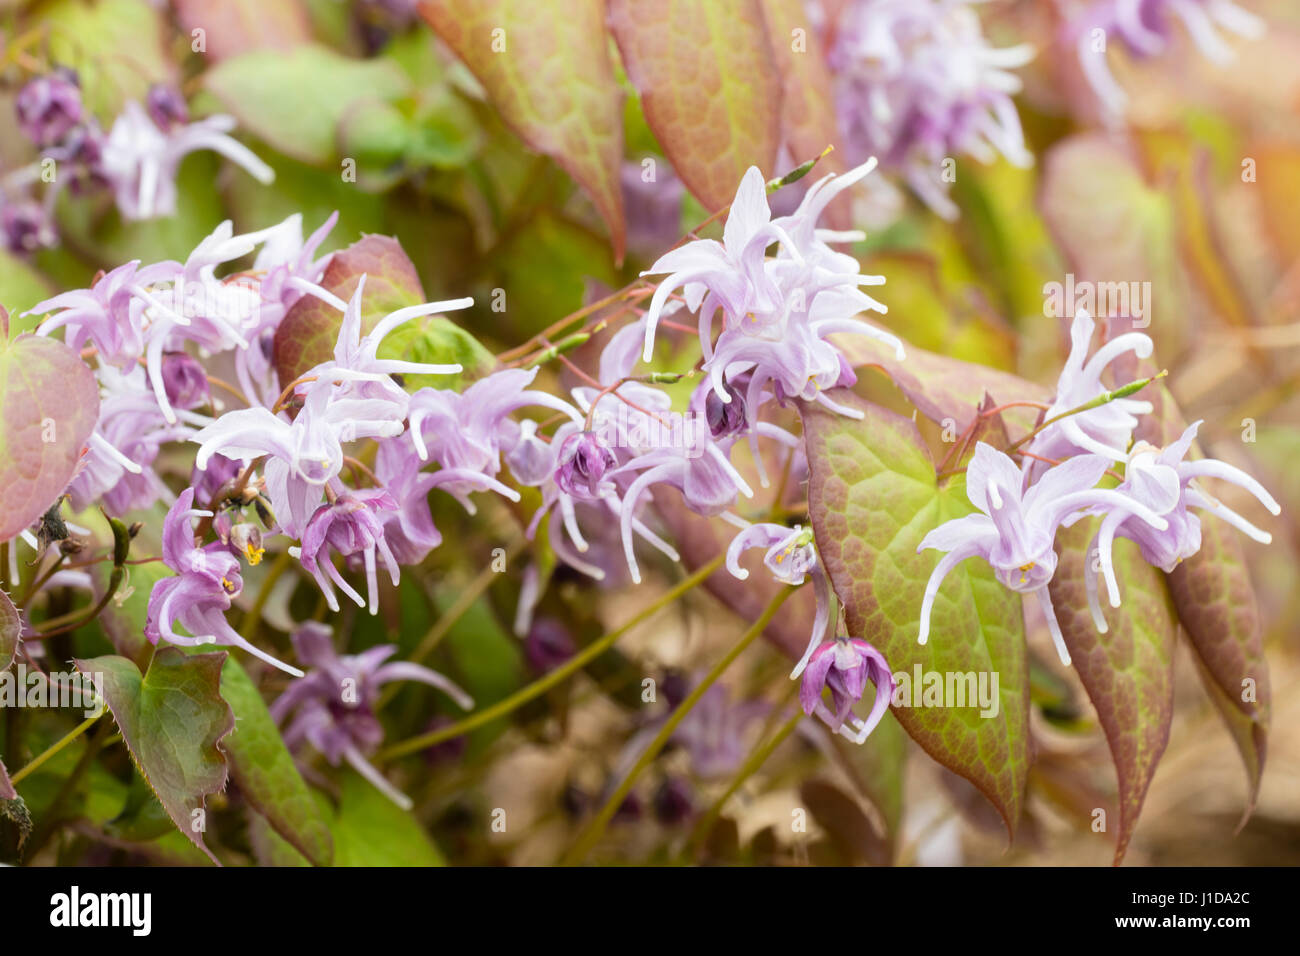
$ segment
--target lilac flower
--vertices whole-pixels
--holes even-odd
[[[246,147],[228,135],[235,126],[233,117],[216,115],[188,124],[173,123],[166,131],[158,126],[139,102],[127,102],[109,132],[103,146],[100,168],[113,187],[118,208],[124,218],[134,220],[174,215],[177,193],[175,180],[181,160],[192,151],[209,150],[219,153],[238,165],[260,182],[267,184],[274,180],[274,171]]]
[[[101,366],[96,372],[101,394],[99,418],[68,489],[75,509],[79,510],[100,502],[110,514],[121,515],[130,510],[148,508],[159,500],[172,501],[172,495],[151,467],[165,442],[185,440],[193,431],[189,424],[167,423],[149,391],[144,370],[137,367],[125,375],[110,366]],[[186,411],[186,418],[200,424],[207,420]]]
[[[63,140],[86,117],[76,73],[66,69],[58,69],[50,73],[30,80],[20,89],[15,100],[15,108],[20,129],[39,149],[52,146]]]
[[[189,122],[188,105],[179,91],[173,87],[163,84],[154,84],[147,91],[145,105],[149,117],[157,128],[165,133]]]
[[[358,558],[366,573],[370,614],[378,612],[377,560],[381,557],[395,587],[400,581],[400,571],[396,559],[386,543],[380,515],[397,510],[397,502],[385,490],[364,489],[347,492],[319,508],[307,523],[298,555],[303,565],[317,581],[331,610],[338,611],[338,603],[331,582],[362,608],[367,603],[343,578],[330,559],[327,548],[345,558]]]
[[[474,490],[493,490],[517,502],[518,494],[495,478],[501,467],[502,450],[513,450],[521,435],[521,426],[510,418],[511,413],[528,406],[546,407],[561,412],[577,423],[582,421],[580,413],[567,402],[541,391],[529,388],[538,370],[508,369],[492,373],[459,392],[449,389],[422,388],[412,395],[410,402],[410,438],[421,461],[433,458],[448,474],[440,482],[442,489],[456,496],[472,514],[475,510],[467,495]]]
[[[884,656],[864,640],[837,637],[815,648],[803,674],[799,693],[802,710],[809,716],[815,714],[834,731],[858,744],[862,744],[878,724],[888,707],[894,691],[895,681]],[[876,693],[872,709],[865,720],[851,716],[853,707],[862,699],[868,679],[875,685]],[[829,709],[822,699],[823,688],[830,688],[833,706]]]
[[[988,562],[1003,585],[1017,592],[1037,594],[1063,664],[1071,662],[1052,605],[1048,587],[1058,560],[1053,546],[1057,529],[1073,514],[1088,509],[1136,516],[1160,531],[1168,529],[1168,522],[1144,504],[1118,491],[1094,488],[1111,463],[1107,456],[1085,455],[1074,457],[1048,470],[1025,491],[1023,474],[1009,457],[980,441],[966,470],[966,495],[979,512],[948,521],[927,533],[916,550],[936,549],[947,553],[938,562],[928,582],[921,607],[918,643],[925,644],[929,635],[931,610],[942,581],[961,561],[978,556]]]
[[[148,304],[148,286],[169,281],[174,276],[177,263],[163,263],[142,267],[138,259],[116,268],[99,277],[90,289],[65,292],[37,304],[27,314],[52,314],[38,327],[37,334],[47,336],[59,328],[66,328],[65,343],[75,350],[80,350],[88,344],[94,345],[101,362],[112,364],[126,371],[144,354],[145,310]]]
[[[1080,64],[1087,80],[1100,102],[1105,118],[1112,123],[1118,121],[1124,113],[1127,97],[1109,69],[1104,45],[1098,50],[1096,30],[1102,31],[1102,36],[1119,38],[1129,55],[1142,59],[1158,55],[1166,49],[1174,31],[1174,19],[1180,20],[1202,54],[1216,64],[1225,65],[1233,59],[1233,51],[1215,29],[1219,28],[1243,38],[1256,39],[1265,33],[1265,22],[1229,0],[1099,0],[1084,7],[1067,26],[1067,31],[1074,35]]]
[[[712,388],[707,394],[705,401],[705,414],[710,433],[716,439],[724,439],[746,429],[748,425],[746,405],[742,393],[730,383],[725,383],[724,388],[730,400],[725,403]]]
[[[1116,490],[1164,518],[1169,525],[1161,530],[1134,519],[1131,512],[1115,511],[1105,515],[1087,553],[1097,556],[1112,608],[1121,606],[1111,547],[1116,536],[1126,537],[1138,543],[1143,559],[1169,573],[1182,561],[1195,555],[1201,547],[1200,517],[1188,510],[1190,506],[1216,515],[1260,543],[1269,543],[1272,537],[1193,484],[1196,479],[1210,477],[1226,480],[1250,492],[1274,515],[1281,513],[1278,503],[1253,477],[1223,462],[1211,459],[1184,461],[1202,421],[1189,425],[1180,438],[1162,450],[1143,442],[1137,445],[1128,459],[1124,481]],[[1088,572],[1086,579],[1090,611],[1100,633],[1109,630],[1098,601],[1096,575]]]
[[[316,258],[316,253],[337,221],[338,213],[334,213],[304,241],[301,214],[293,214],[280,223],[261,232],[262,245],[253,263],[252,271],[263,275],[257,286],[260,298],[253,322],[244,330],[250,346],[235,353],[236,376],[241,388],[252,403],[271,406],[281,391],[272,360],[275,331],[290,308],[304,295],[303,283],[316,284],[322,279],[331,255]]]
[[[1035,51],[1026,44],[996,50],[984,39],[977,16],[968,3],[957,0],[852,0],[842,12],[827,56],[837,81],[836,102],[843,130],[854,157],[878,156],[884,169],[900,172],[923,200],[940,215],[951,219],[958,213],[938,175],[943,161],[964,153],[988,164],[1000,153],[1019,167],[1032,164],[1012,97],[1022,83],[1010,70],[1028,63]]]
[[[743,316],[760,303],[771,309],[778,295],[764,269],[765,247],[784,236],[781,228],[773,226],[767,201],[765,180],[757,167],[750,167],[742,179],[727,217],[722,243],[709,239],[695,240],[660,257],[643,275],[668,274],[654,294],[648,309],[643,360],[651,361],[657,322],[670,294],[682,287],[688,309],[700,312],[702,325],[719,307],[730,316]]]
[[[339,309],[343,317],[332,360],[319,364],[304,375],[295,392],[300,396],[327,390],[331,398],[325,407],[324,418],[333,424],[344,442],[369,437],[392,437],[403,432],[410,407],[410,394],[390,377],[399,374],[454,374],[463,370],[459,364],[431,364],[379,358],[377,352],[381,341],[398,326],[415,318],[468,307],[474,300],[467,298],[410,306],[391,312],[378,321],[368,334],[362,335],[362,306],[366,274],[361,274],[350,302],[345,303],[325,289],[301,281],[295,284]]]
[[[722,404],[732,401],[727,385],[747,376],[746,405],[755,410],[761,402],[764,388],[773,387],[778,398],[801,398],[822,403],[842,414],[854,413],[825,397],[823,391],[841,381],[843,363],[840,351],[826,337],[838,333],[864,334],[893,345],[902,359],[902,343],[894,336],[854,317],[865,310],[886,311],[883,305],[861,291],[860,286],[882,284],[882,277],[861,275],[855,258],[832,251],[827,242],[858,238],[858,234],[836,234],[817,228],[816,222],[830,200],[871,171],[873,161],[840,177],[826,177],[812,187],[795,213],[773,222],[761,173],[754,167],[746,173],[729,212],[722,246],[712,240],[696,240],[663,256],[646,274],[671,273],[657,288],[646,317],[644,360],[652,355],[655,330],[670,293],[681,287],[687,307],[698,312],[703,366]],[[723,329],[715,344],[711,330],[718,310],[723,314]],[[779,241],[779,255],[765,258],[766,246]]]
[[[324,486],[341,471],[344,455],[338,434],[322,414],[329,395],[317,391],[291,422],[261,407],[229,411],[190,437],[199,445],[195,466],[203,470],[213,455],[220,453],[228,458],[247,460],[269,456],[263,470],[269,497],[281,529],[294,538],[299,537],[320,502]]]
[[[312,669],[310,673],[291,683],[269,710],[278,724],[293,714],[282,734],[286,745],[295,749],[305,740],[337,767],[344,760],[397,805],[410,810],[411,800],[395,789],[366,758],[383,740],[383,729],[374,712],[380,687],[394,680],[417,681],[447,693],[462,710],[471,710],[474,702],[464,691],[441,674],[411,662],[384,663],[397,649],[392,645],[376,646],[356,655],[339,655],[334,649],[329,627],[311,621],[297,630],[291,637],[299,658]]]
[[[404,565],[418,564],[441,543],[442,537],[434,522],[428,502],[428,494],[439,482],[438,474],[420,471],[420,460],[413,454],[406,436],[379,441],[374,472],[394,502],[395,507],[381,513],[384,539],[397,562]]]
[[[162,579],[155,584],[149,598],[145,634],[154,645],[162,638],[171,643],[188,646],[218,643],[234,645],[296,677],[303,677],[303,672],[278,660],[247,642],[227,622],[224,615],[242,590],[239,562],[226,545],[217,542],[201,547],[195,545],[191,518],[208,517],[212,513],[193,508],[194,489],[185,489],[169,511],[163,527],[163,561],[177,576]],[[183,626],[190,635],[177,634],[175,624]]]
[[[6,202],[0,195],[0,241],[7,250],[17,253],[30,253],[42,248],[51,247],[55,244],[56,236],[49,214],[41,204],[29,199],[21,199]]]
[[[1138,424],[1137,415],[1151,413],[1152,404],[1129,398],[1121,398],[1067,417],[1043,429],[1029,445],[1027,450],[1041,457],[1061,460],[1078,453],[1102,455],[1114,461],[1125,460],[1133,430]],[[1046,421],[1097,398],[1108,391],[1100,379],[1107,366],[1122,354],[1131,352],[1140,358],[1148,358],[1153,352],[1153,341],[1143,333],[1129,331],[1106,342],[1090,357],[1086,359],[1096,325],[1086,310],[1078,309],[1071,327],[1071,351],[1062,370],[1052,404],[1042,418]],[[1043,469],[1042,463],[1026,457],[1026,469],[1032,476]]]
[[[804,654],[791,673],[791,679],[797,679],[803,673],[825,633],[830,619],[830,590],[828,578],[814,547],[812,530],[797,526],[793,529],[773,523],[756,523],[742,530],[729,545],[726,558],[727,569],[739,580],[748,579],[749,571],[739,565],[740,554],[747,549],[757,547],[765,548],[764,564],[777,581],[792,586],[798,586],[811,576],[816,602],[816,608],[811,637]]]
[[[623,492],[620,505],[620,525],[625,555],[634,583],[640,583],[640,575],[633,548],[633,524],[638,506],[644,494],[657,483],[678,489],[688,509],[699,515],[710,516],[721,514],[735,503],[738,495],[753,497],[753,491],[729,459],[730,450],[738,436],[735,432],[720,441],[703,433],[704,405],[716,395],[705,382],[694,392],[689,415],[670,420],[671,427],[659,436],[657,446],[641,453],[612,473],[615,478],[636,473],[635,477]]]

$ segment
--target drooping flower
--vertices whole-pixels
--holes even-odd
[[[1035,56],[1030,44],[995,49],[984,39],[977,14],[965,0],[855,0],[841,6],[827,54],[836,82],[836,108],[854,160],[878,156],[883,169],[900,173],[923,200],[944,218],[954,218],[958,210],[947,195],[942,163],[964,153],[988,164],[1000,153],[1019,167],[1032,164],[1012,95],[1021,89],[1021,81],[1010,70],[1024,65]]]
[[[643,360],[651,361],[657,323],[671,293],[681,288],[689,310],[700,312],[702,329],[719,308],[728,316],[742,317],[755,308],[772,309],[777,305],[777,294],[764,267],[766,247],[785,234],[771,223],[771,212],[767,202],[765,180],[757,167],[750,167],[742,179],[728,214],[722,243],[711,239],[695,240],[660,257],[643,275],[668,274],[656,290],[647,313]]]
[[[704,433],[706,403],[716,395],[707,382],[694,392],[689,415],[669,419],[669,426],[660,432],[655,446],[636,455],[611,474],[616,478],[635,474],[622,494],[620,508],[620,527],[625,555],[634,583],[639,583],[640,575],[633,548],[633,524],[640,501],[653,485],[659,484],[678,489],[690,511],[702,516],[719,515],[734,505],[738,495],[753,497],[752,489],[729,459],[730,450],[739,436],[736,430],[721,440]]]
[[[239,561],[227,545],[217,542],[200,547],[196,545],[191,520],[196,517],[209,517],[213,513],[193,508],[194,490],[187,488],[168,512],[163,529],[163,561],[176,575],[158,580],[150,593],[145,630],[146,637],[155,645],[161,638],[173,644],[192,646],[216,643],[233,645],[296,677],[303,677],[303,672],[276,659],[248,642],[226,621],[225,614],[242,591]],[[190,633],[184,636],[175,631],[177,623]]]
[[[1146,59],[1163,53],[1173,35],[1176,21],[1181,22],[1202,55],[1218,65],[1230,63],[1234,56],[1233,50],[1218,32],[1219,28],[1240,38],[1256,39],[1265,33],[1264,21],[1229,0],[1095,0],[1080,9],[1066,25],[1067,35],[1072,36],[1085,77],[1100,102],[1104,118],[1111,122],[1119,121],[1129,99],[1112,74],[1108,64],[1106,44],[1098,39],[1117,38],[1131,57]]]
[[[457,497],[472,514],[474,507],[468,496],[471,491],[492,490],[518,501],[518,494],[495,478],[501,469],[502,453],[512,451],[521,438],[522,426],[510,417],[515,411],[528,406],[544,407],[563,413],[575,422],[581,422],[582,416],[573,406],[559,398],[529,387],[536,376],[538,370],[506,369],[488,375],[459,392],[449,389],[421,388],[410,397],[410,440],[421,461],[433,459],[448,473],[438,482],[441,488]],[[535,435],[535,425],[528,436]]]
[[[612,482],[606,477],[618,464],[612,451],[600,441],[593,431],[576,431],[564,439],[558,452],[555,471],[555,483],[565,495],[584,500],[592,500],[602,497],[605,492],[613,488]]]
[[[113,188],[117,207],[125,219],[135,220],[174,215],[177,197],[176,178],[181,160],[192,151],[209,150],[225,156],[260,182],[268,184],[274,180],[274,171],[245,146],[229,135],[236,125],[232,116],[214,115],[189,124],[175,123],[163,130],[137,101],[128,101],[104,140],[99,168]]]
[[[1185,460],[1201,422],[1191,424],[1178,439],[1162,450],[1143,442],[1135,446],[1126,464],[1125,479],[1115,491],[1135,500],[1167,521],[1168,526],[1161,530],[1134,518],[1132,513],[1118,510],[1105,515],[1089,549],[1089,556],[1096,554],[1112,608],[1120,607],[1120,594],[1114,567],[1112,549],[1115,536],[1128,538],[1138,543],[1143,559],[1167,573],[1201,549],[1201,518],[1188,508],[1200,509],[1217,516],[1261,543],[1269,543],[1272,537],[1196,485],[1197,479],[1216,478],[1233,483],[1251,493],[1274,515],[1281,513],[1279,504],[1256,479],[1229,464],[1213,459]],[[1096,574],[1086,573],[1089,606],[1098,630],[1105,634],[1108,628],[1098,600]]]
[[[809,643],[804,654],[791,673],[791,679],[797,679],[803,673],[826,631],[830,616],[830,591],[829,580],[814,547],[812,529],[797,526],[793,529],[773,523],[755,523],[741,531],[728,546],[726,565],[731,574],[741,580],[747,579],[750,573],[739,564],[739,557],[743,551],[756,547],[765,548],[764,564],[777,581],[792,586],[799,586],[809,577],[812,581],[816,602],[815,616]]]
[[[866,641],[839,636],[821,645],[814,650],[803,673],[799,693],[802,710],[809,716],[815,714],[834,731],[858,744],[862,744],[879,723],[888,707],[894,691],[895,683],[886,659]],[[865,719],[853,717],[853,707],[862,699],[868,679],[875,685],[876,693],[872,709]],[[829,688],[832,698],[832,707],[828,707],[822,699],[823,688]]]
[[[928,580],[921,608],[918,642],[924,645],[929,637],[931,610],[943,579],[961,562],[974,556],[986,560],[1006,588],[1037,595],[1062,662],[1068,665],[1071,660],[1052,606],[1048,586],[1058,563],[1053,546],[1057,530],[1071,516],[1086,509],[1136,516],[1161,532],[1168,528],[1168,521],[1131,496],[1095,487],[1111,463],[1108,456],[1078,455],[1050,469],[1025,490],[1023,473],[1008,456],[979,441],[966,473],[967,496],[978,512],[946,522],[928,532],[916,550],[936,549],[945,552]]]
[[[335,567],[329,555],[329,549],[345,559],[354,559],[363,565],[367,580],[370,614],[377,614],[378,606],[376,569],[378,559],[382,559],[394,586],[400,582],[400,568],[385,540],[381,515],[397,510],[397,502],[383,489],[361,489],[341,494],[333,501],[320,507],[308,522],[303,533],[300,558],[304,567],[315,577],[331,609],[337,612],[338,606],[331,582],[361,607],[367,607],[366,600],[349,585]]]
[[[286,745],[295,749],[305,740],[337,767],[344,760],[402,809],[411,809],[411,800],[392,786],[367,758],[383,741],[383,729],[374,712],[381,685],[397,680],[421,682],[444,692],[464,711],[473,708],[473,700],[445,676],[412,662],[385,662],[397,650],[394,645],[377,646],[356,655],[339,655],[333,645],[330,628],[310,621],[291,635],[298,658],[311,668],[310,673],[291,683],[270,708],[273,719],[282,724],[293,714],[282,734]]]
[[[1138,416],[1153,411],[1150,402],[1129,398],[1120,398],[1066,417],[1045,427],[1029,444],[1027,450],[1040,457],[1061,460],[1080,453],[1100,455],[1115,461],[1125,460]],[[1109,364],[1127,351],[1145,359],[1153,353],[1153,342],[1148,336],[1139,332],[1124,333],[1102,344],[1091,357],[1087,357],[1096,324],[1083,308],[1076,312],[1071,328],[1071,349],[1058,381],[1055,397],[1042,419],[1047,421],[1097,398],[1109,391],[1100,378]],[[1044,467],[1043,463],[1027,456],[1026,469],[1032,477]]]
[[[265,408],[257,407],[228,411],[193,435],[190,439],[199,444],[195,465],[203,470],[214,454],[246,461],[268,455],[263,470],[268,493],[280,528],[292,537],[299,538],[319,504],[326,484],[338,475],[342,467],[344,454],[338,432],[324,414],[329,398],[327,391],[319,391],[309,395],[306,402],[291,422]]]
[[[65,343],[76,351],[93,344],[101,362],[114,365],[126,372],[144,353],[144,313],[147,306],[147,289],[152,285],[169,281],[175,275],[176,263],[161,263],[142,267],[138,259],[116,268],[99,277],[90,289],[63,292],[35,305],[28,314],[51,314],[37,329],[37,335],[47,336],[59,328],[65,328]]]
[[[30,80],[19,90],[14,103],[20,130],[40,149],[60,143],[86,117],[78,80],[75,73],[67,69],[57,69],[49,73]]]

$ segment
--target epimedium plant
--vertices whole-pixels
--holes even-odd
[[[1153,359],[1157,344],[1143,331],[1076,311],[1055,387],[908,343],[906,316],[884,327],[890,276],[863,273],[848,198],[896,177],[942,218],[959,212],[934,170],[950,153],[1030,162],[1011,95],[1029,48],[990,46],[966,5],[859,3],[833,34],[807,34],[801,5],[777,0],[707,4],[567,3],[565,17],[525,2],[489,5],[433,0],[421,13],[475,76],[506,125],[581,183],[607,227],[615,260],[626,254],[622,129],[611,37],[651,130],[688,191],[712,214],[674,245],[663,241],[639,276],[496,355],[456,316],[473,296],[428,301],[416,266],[398,238],[367,234],[330,253],[339,216],[296,213],[247,234],[225,221],[197,241],[183,261],[134,259],[26,308],[0,357],[0,416],[4,429],[0,664],[22,663],[50,687],[68,649],[167,820],[212,862],[207,815],[233,781],[248,805],[248,838],[263,858],[342,863],[357,852],[358,815],[376,814],[407,834],[412,796],[393,782],[395,761],[463,738],[526,706],[604,653],[634,624],[704,584],[753,625],[676,706],[564,858],[584,860],[648,763],[690,730],[727,666],[764,633],[791,657],[801,713],[865,746],[888,712],[926,754],[982,791],[1015,836],[1034,756],[1028,633],[1043,629],[1087,690],[1115,760],[1121,817],[1115,859],[1122,860],[1170,729],[1175,638],[1182,628],[1242,749],[1256,792],[1267,725],[1267,676],[1249,578],[1231,529],[1264,543],[1269,533],[1218,500],[1216,482],[1237,484],[1275,515],[1280,505],[1247,473],[1201,454]],[[534,656],[560,648],[544,678],[490,699],[424,662],[470,606],[457,604],[416,647],[388,643],[352,650],[346,604],[387,622],[447,539],[440,526],[497,534],[479,512],[513,514],[526,567],[510,594],[516,633],[528,636],[561,573],[635,584],[683,563],[686,574],[629,624],[576,647],[529,644]],[[352,163],[380,190],[420,168],[456,167],[475,149],[470,108],[387,60],[353,61],[306,42],[287,56],[255,51],[225,58],[204,74],[204,86],[245,129],[302,164]],[[79,166],[79,184],[108,188],[123,220],[174,213],[182,154],[212,148],[264,182],[272,169],[229,134],[234,120],[189,120],[185,100],[161,84],[125,105],[106,138],[89,114],[77,75],[50,71],[22,87],[18,118],[35,145]],[[41,767],[83,744],[67,780],[80,780],[114,741],[97,713],[0,776],[4,815],[38,845],[50,831],[19,795]],[[895,674],[998,674],[996,708],[903,705]],[[901,111],[949,78],[942,51],[959,51],[984,83],[975,95],[953,85],[941,115],[910,127],[856,105],[873,97]],[[383,713],[404,681],[432,687],[440,725],[386,746]],[[319,73],[331,79],[309,105],[252,95],[269,74],[288,84]],[[682,94],[704,85],[737,106],[700,136]],[[799,30],[827,47],[813,67],[772,38]],[[911,418],[870,397],[877,372],[893,383]],[[1110,113],[1122,108],[1107,73],[1087,73]],[[54,232],[32,219],[16,249],[52,244]],[[420,832],[399,853],[438,859]],[[1125,38],[1152,54],[1159,35],[1144,28]],[[813,158],[769,180],[779,155]],[[917,415],[953,434],[936,445]],[[118,826],[146,826],[142,804]],[[901,41],[920,33],[930,56]],[[43,808],[57,816],[62,788]]]

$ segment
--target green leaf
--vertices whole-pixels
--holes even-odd
[[[444,865],[444,860],[425,832],[412,816],[398,807],[356,773],[348,771],[340,781],[341,797],[333,825],[336,866],[345,867],[427,867]]]
[[[383,59],[354,60],[321,46],[306,43],[287,52],[264,50],[250,52],[222,62],[204,74],[204,85],[244,127],[287,156],[320,166],[338,157],[337,133],[342,118],[361,103],[375,107],[410,94],[410,82],[398,66]]]
[[[308,867],[312,865],[295,847],[283,839],[263,816],[252,810],[248,815],[248,839],[259,865],[275,867]]]
[[[255,810],[269,822],[276,832],[317,866],[328,866],[333,858],[333,847],[328,824],[302,778],[257,688],[234,658],[226,660],[221,677],[221,695],[228,702],[235,718],[235,731],[223,741],[232,777]]]
[[[130,659],[142,670],[147,669],[155,647],[143,636],[149,597],[156,582],[173,575],[172,570],[160,561],[128,566],[126,579],[101,613],[98,620],[118,654]],[[96,595],[101,596],[108,585],[111,569],[102,563],[91,568]]]
[[[0,250],[0,307],[9,310],[9,338],[16,338],[20,333],[33,331],[41,316],[21,314],[51,295],[52,289],[44,277],[24,261],[4,250]]]
[[[54,339],[23,335],[11,342],[0,341],[0,490],[0,540],[9,540],[41,516],[65,489],[98,418],[99,404],[98,388],[92,372],[70,348]]]
[[[773,175],[779,141],[782,92],[780,75],[770,46],[759,0],[610,0],[609,23],[631,81],[641,95],[646,119],[685,186],[712,212],[730,203],[748,166],[758,166],[765,176]]]
[[[616,81],[605,32],[605,5],[599,0],[554,0],[543,5],[532,0],[502,0],[488,5],[475,0],[426,0],[419,11],[483,85],[505,123],[530,146],[552,158],[587,191],[608,226],[616,260],[621,262],[626,238],[619,169],[623,157],[620,90]]]
[[[1087,551],[1100,520],[1092,518],[1057,532],[1058,566],[1049,587],[1055,613],[1074,665],[1098,715],[1115,763],[1119,788],[1120,821],[1115,856],[1116,866],[1123,860],[1148,788],[1168,741],[1173,710],[1173,657],[1178,624],[1163,574],[1145,562],[1136,544],[1126,539],[1116,539],[1113,551],[1116,574],[1122,588],[1122,608],[1102,607],[1110,630],[1099,634],[1088,608],[1085,575],[1099,573],[1092,568],[1093,557]]]
[[[934,465],[913,423],[839,389],[834,398],[864,412],[859,421],[806,404],[801,407],[810,470],[809,507],[818,549],[846,614],[849,634],[864,638],[884,653],[896,675],[907,675],[913,706],[893,707],[893,714],[910,736],[937,761],[973,783],[996,807],[1012,836],[1020,817],[1030,762],[1028,669],[1020,597],[1002,586],[985,562],[965,561],[947,577],[933,605],[931,637],[926,645],[916,643],[925,586],[938,559],[936,552],[915,550],[924,535],[944,521],[970,513],[962,479],[937,486]],[[985,674],[998,676],[997,713],[983,717],[978,706],[917,706],[923,688],[911,688],[918,667],[922,674]]]
[[[235,726],[231,709],[219,693],[221,669],[228,656],[226,651],[188,655],[170,646],[156,652],[145,675],[130,660],[113,655],[74,662],[83,674],[102,677],[101,692],[119,728],[135,764],[174,823],[187,838],[219,865],[218,860],[205,845],[201,826],[205,797],[226,787],[227,761],[220,742]]]
[[[4,672],[12,664],[16,654],[22,629],[19,613],[6,593],[0,590],[0,672]]]

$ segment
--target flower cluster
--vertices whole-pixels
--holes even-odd
[[[1148,59],[1166,51],[1179,20],[1202,54],[1216,64],[1223,65],[1233,60],[1233,51],[1218,30],[1247,39],[1259,38],[1264,32],[1264,21],[1228,0],[1093,0],[1076,13],[1064,28],[1074,43],[1084,75],[1100,104],[1103,116],[1112,123],[1123,117],[1128,97],[1114,78],[1107,61],[1106,38],[1118,39],[1127,53],[1134,58]]]
[[[987,561],[1003,584],[1014,591],[1034,594],[1039,600],[1062,662],[1070,664],[1069,653],[1047,589],[1057,567],[1056,531],[1090,515],[1102,518],[1088,555],[1096,555],[1114,608],[1120,605],[1111,549],[1117,534],[1138,542],[1144,560],[1167,571],[1200,550],[1200,518],[1188,511],[1189,506],[1213,513],[1265,543],[1268,536],[1192,483],[1196,478],[1215,477],[1235,483],[1252,493],[1275,515],[1280,506],[1253,478],[1230,466],[1214,460],[1184,462],[1199,422],[1164,450],[1131,441],[1138,415],[1151,412],[1151,404],[1122,398],[1097,402],[1109,396],[1100,379],[1102,370],[1124,352],[1149,357],[1153,346],[1146,334],[1131,332],[1113,338],[1087,357],[1096,326],[1087,312],[1080,310],[1072,321],[1070,354],[1059,380],[1056,396],[1019,467],[1009,456],[980,441],[966,470],[966,492],[977,513],[948,521],[928,533],[917,548],[944,551],[927,584],[920,616],[919,643],[928,640],[933,602],[946,575],[966,558],[979,557]],[[1108,630],[1096,598],[1096,575],[1087,572],[1090,606],[1099,631]],[[1123,480],[1113,490],[1097,486],[1115,464],[1124,468]]]
[[[274,172],[250,150],[229,135],[236,125],[232,117],[220,114],[190,122],[186,102],[175,89],[157,84],[148,90],[144,103],[128,101],[106,133],[85,106],[77,75],[63,68],[30,80],[19,91],[14,104],[19,128],[41,155],[41,159],[0,179],[0,237],[9,251],[28,252],[57,243],[53,214],[59,194],[65,187],[75,195],[102,188],[112,192],[120,216],[131,221],[174,215],[177,195],[176,179],[181,161],[189,154],[203,149],[223,155],[265,184],[274,180]],[[33,198],[32,187],[39,182],[47,184],[40,201]]]
[[[1028,63],[1035,53],[1029,44],[994,49],[984,38],[977,15],[966,0],[854,0],[838,5],[836,22],[827,24],[830,40],[827,55],[835,77],[837,109],[843,134],[854,156],[878,156],[884,169],[898,173],[932,209],[949,219],[958,211],[948,196],[943,164],[964,154],[989,163],[999,154],[1021,167],[1032,164],[1012,97],[1022,83],[1010,70]]]

